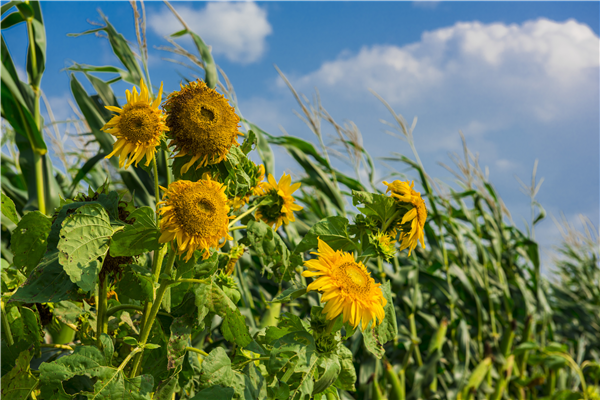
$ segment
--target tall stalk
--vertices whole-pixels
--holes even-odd
[[[98,293],[97,306],[97,323],[96,334],[97,346],[102,349],[101,337],[103,333],[107,333],[107,320],[108,318],[106,314],[107,306],[108,280],[108,274],[104,274],[99,281]]]
[[[43,155],[36,146],[31,137],[28,136],[33,153],[34,161],[35,180],[38,204],[38,208],[41,213],[46,214],[45,188],[43,166]],[[40,99],[41,93],[37,84],[30,79],[29,83],[35,95],[34,106],[34,120],[38,131],[42,132],[40,108]],[[33,30],[33,24],[31,19],[27,19],[27,25],[31,66],[33,71],[37,71],[37,60],[35,48],[35,40]]]
[[[141,332],[140,337],[138,342],[140,347],[143,347],[147,342],[149,335],[162,301],[164,295],[172,282],[168,280],[164,280],[157,291],[149,313],[144,316],[145,322]],[[169,256],[164,273],[170,275],[174,264],[177,253],[176,251],[172,251]],[[143,351],[136,355],[131,373],[132,378],[136,376],[140,367],[143,353]]]

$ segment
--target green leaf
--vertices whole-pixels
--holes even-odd
[[[206,314],[205,310],[216,313],[224,319],[221,326],[223,337],[230,342],[234,342],[240,346],[245,347],[252,341],[244,318],[237,307],[218,285],[213,282],[209,285],[195,285],[194,290],[196,298],[196,304],[200,314],[198,319],[203,319]]]
[[[105,31],[107,35],[114,54],[116,55],[127,70],[128,74],[124,75],[123,79],[131,84],[138,85],[143,76],[143,74],[134,54],[127,41],[122,34],[118,33],[112,24],[110,24],[107,17],[101,14],[106,26],[77,34],[68,34],[68,36],[75,37],[95,33],[99,31]]]
[[[7,374],[2,377],[1,382],[1,388],[0,393],[3,400],[27,400],[30,394],[37,384],[38,380],[31,373],[29,365],[32,357],[28,350],[24,350],[17,359],[15,367]]]
[[[273,303],[280,303],[292,301],[306,293],[306,287],[299,288],[293,287],[287,289],[280,294],[274,299],[270,302]]]
[[[317,360],[317,355],[315,342],[313,337],[307,331],[297,331],[285,335],[274,341],[267,367],[270,372],[274,374],[278,372],[287,365],[289,365],[292,358],[297,358],[294,371],[297,372],[308,372]]]
[[[359,209],[363,214],[374,218],[381,224],[386,224],[386,222],[394,216],[398,209],[396,202],[392,197],[381,194],[377,194],[361,191],[352,191],[353,203],[355,205],[363,204],[365,206]]]
[[[466,394],[472,389],[478,389],[487,374],[492,367],[492,360],[489,356],[480,362],[472,373],[470,377],[466,386],[463,391],[463,397],[466,398]]]
[[[77,285],[73,283],[59,262],[59,251],[52,251],[44,256],[39,264],[27,279],[24,285],[18,289],[16,293],[11,298],[12,300],[31,303],[56,302],[70,299],[75,297],[77,290]]]
[[[523,354],[528,351],[531,350],[537,350],[541,347],[536,343],[532,342],[524,342],[515,347],[515,348],[512,352],[512,354],[519,355]]]
[[[113,233],[108,214],[99,204],[89,204],[79,208],[72,214],[67,216],[62,224],[58,246],[59,254],[59,261],[73,282],[86,292],[93,289],[109,247],[110,238]]]
[[[354,250],[356,247],[355,243],[348,237],[348,226],[349,222],[346,218],[338,216],[326,218],[314,225],[304,237],[300,243],[296,246],[295,253],[301,253],[309,250],[318,248],[318,237],[335,250]]]
[[[28,4],[31,9],[33,19],[29,17],[30,24],[28,26],[29,34],[33,39],[33,46],[28,46],[27,65],[26,65],[28,76],[32,85],[39,88],[43,72],[45,69],[46,47],[46,37],[44,24],[41,9],[39,2],[31,2]],[[23,9],[18,4],[17,8],[22,12]],[[35,64],[33,61],[35,56]]]
[[[74,98],[81,111],[84,116],[102,151],[107,154],[112,153],[114,140],[110,134],[101,130],[106,122],[98,109],[79,81],[73,73],[71,76],[71,90]],[[117,165],[116,160],[111,162],[116,166]]]
[[[247,123],[250,127],[252,131],[256,133],[257,137],[257,150],[260,158],[265,166],[265,171],[266,175],[275,173],[274,166],[274,156],[271,148],[268,142],[266,137],[268,134],[258,127],[250,122],[244,119],[241,120]]]
[[[257,255],[262,258],[263,263],[269,272],[276,273],[280,279],[289,280],[291,279],[289,264],[290,253],[286,245],[278,234],[268,225],[261,221],[250,220],[247,225],[246,231],[248,236],[239,242],[250,246]]]
[[[252,147],[256,142],[257,141],[256,134],[252,131],[250,130],[245,137],[244,141],[240,147],[240,149],[243,153],[247,155],[252,149]]]
[[[13,263],[17,269],[25,268],[24,274],[27,275],[37,266],[47,249],[47,240],[51,226],[51,220],[39,211],[33,211],[24,215],[11,236],[11,249],[14,255]]]
[[[363,340],[364,345],[367,350],[374,355],[379,359],[381,359],[385,352],[382,344],[377,334],[377,331],[370,326],[366,330],[362,332]]]
[[[387,281],[380,287],[384,297],[387,301],[385,308],[384,306],[385,318],[375,329],[377,335],[381,344],[384,344],[391,340],[395,339],[398,333],[397,323],[393,298],[392,297],[390,281]]]
[[[19,216],[15,208],[14,202],[7,196],[3,193],[1,193],[1,210],[2,214],[15,224],[19,224]]]
[[[230,386],[233,384],[234,377],[234,373],[231,366],[231,361],[223,348],[217,347],[209,353],[209,355],[203,360],[200,381],[201,387],[208,387],[217,385]]]
[[[130,346],[134,346],[134,347],[138,345],[138,341],[134,338],[129,336],[127,336],[123,338],[123,342]]]
[[[1,79],[1,90],[2,116],[8,121],[15,131],[27,139],[30,148],[42,155],[47,152],[47,147],[40,131],[37,126],[32,114],[33,104],[33,94],[29,86],[22,83],[16,74],[16,70],[4,41],[4,37],[2,37],[2,70],[0,71]]]
[[[334,383],[338,377],[341,371],[341,366],[337,355],[320,356],[318,361],[317,366],[323,369],[322,375],[315,381],[314,386],[312,393],[313,395],[324,391]]]
[[[110,255],[114,257],[121,256],[136,256],[151,251],[158,250],[161,245],[157,242],[161,234],[155,222],[155,212],[149,207],[141,207],[132,212],[127,219],[130,220],[134,219],[133,225],[126,225],[124,230],[118,232],[113,236],[110,247]]]
[[[88,394],[88,398],[98,400],[107,400],[116,398],[130,400],[149,400],[153,385],[153,379],[151,375],[144,375],[131,379],[126,378],[121,368],[114,368],[106,363],[106,356],[94,346],[77,346],[72,355],[62,357],[50,363],[43,363],[40,367],[40,381],[42,385],[52,385],[60,387],[71,378],[78,376],[86,376],[97,379],[93,387],[93,392],[85,391],[81,394]]]
[[[341,368],[340,372],[334,384],[338,388],[342,390],[355,391],[356,373],[356,369],[352,361],[352,352],[347,347],[343,345],[339,345],[336,351],[338,355]]]
[[[118,289],[119,295],[123,295],[132,299],[142,301],[151,301],[153,298],[153,286],[151,274],[146,268],[134,264],[129,266],[126,270],[118,284]]]
[[[189,400],[232,400],[234,395],[234,389],[230,387],[224,387],[217,385],[210,387],[205,389],[201,391]]]

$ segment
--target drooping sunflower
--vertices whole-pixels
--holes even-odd
[[[283,224],[287,225],[295,220],[293,212],[298,211],[304,208],[296,204],[292,193],[298,189],[301,185],[299,182],[291,185],[291,176],[284,173],[278,183],[270,173],[268,176],[268,181],[260,184],[259,194],[263,196],[268,197],[272,200],[271,204],[267,205],[258,206],[255,216],[256,220],[261,220],[277,230]]]
[[[108,158],[117,155],[119,158],[119,166],[127,168],[133,163],[137,164],[146,156],[146,166],[150,165],[156,153],[156,148],[160,143],[163,132],[169,130],[165,123],[166,115],[158,108],[161,101],[163,87],[162,82],[156,100],[152,101],[145,83],[141,79],[140,84],[140,94],[134,86],[132,92],[126,91],[127,104],[122,108],[111,106],[104,106],[109,110],[120,114],[113,117],[102,129],[117,138],[113,146],[113,151],[104,158]]]
[[[408,248],[410,257],[411,252],[417,245],[420,240],[422,248],[425,248],[424,235],[424,227],[427,216],[427,209],[425,203],[421,197],[420,193],[414,190],[414,182],[405,182],[397,180],[391,183],[383,182],[388,188],[385,193],[391,192],[391,197],[402,204],[410,208],[403,217],[399,225],[401,236],[401,250]]]
[[[229,209],[225,193],[226,187],[221,183],[211,180],[210,176],[205,175],[202,180],[195,182],[182,180],[171,183],[163,196],[163,201],[158,203],[160,207],[158,212],[162,215],[160,227],[162,233],[159,239],[160,244],[176,239],[176,247],[179,254],[187,253],[185,257],[186,261],[190,259],[195,250],[203,249],[203,260],[209,257],[209,248],[220,248],[226,242],[218,243],[222,239],[233,239],[228,235]]]
[[[301,274],[305,277],[316,277],[317,279],[307,286],[307,291],[313,290],[322,292],[321,302],[327,302],[322,312],[326,314],[326,319],[331,320],[343,313],[344,322],[349,321],[355,328],[362,322],[363,331],[372,320],[375,326],[381,323],[385,317],[384,307],[387,303],[379,284],[375,282],[363,264],[355,260],[353,254],[340,251],[335,251],[326,243],[318,238],[318,252],[314,254],[319,258],[306,261],[305,266],[309,269]]]
[[[175,157],[191,156],[191,160],[181,167],[181,174],[186,173],[193,164],[200,160],[198,168],[210,164],[218,163],[224,159],[233,145],[238,145],[237,137],[243,134],[238,131],[239,118],[224,96],[208,87],[203,81],[199,80],[185,85],[181,85],[181,90],[169,95],[163,107],[167,114],[166,124],[170,129],[170,137],[177,153]]]

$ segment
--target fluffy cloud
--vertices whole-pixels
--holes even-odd
[[[461,22],[450,27],[424,33],[419,42],[401,47],[390,45],[375,45],[362,48],[357,54],[347,55],[323,64],[319,69],[295,82],[301,85],[332,89],[348,98],[359,99],[364,96],[367,88],[372,88],[394,105],[402,106],[433,105],[455,111],[466,106],[487,107],[485,122],[495,125],[493,109],[503,108],[515,118],[532,115],[540,121],[551,122],[568,114],[577,114],[581,104],[588,103],[597,93],[599,57],[599,39],[589,27],[572,20],[561,22],[540,19],[519,24],[484,24],[477,22]]]
[[[191,6],[177,5],[176,9],[192,30],[200,36],[208,44],[212,46],[213,55],[223,55],[231,61],[245,64],[255,62],[262,56],[266,49],[266,37],[272,33],[272,28],[267,19],[267,12],[252,2],[231,3],[223,2],[208,2],[204,8],[197,10]],[[163,36],[169,35],[182,29],[180,22],[170,13],[161,12],[150,15],[148,19],[149,25],[154,32]]]

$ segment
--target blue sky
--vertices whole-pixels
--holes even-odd
[[[387,157],[392,151],[410,155],[409,145],[385,134],[380,119],[392,120],[389,113],[367,89],[374,89],[410,122],[416,114],[419,119],[413,136],[428,174],[452,184],[452,176],[436,163],[450,163],[447,153],[462,150],[458,130],[463,130],[472,153],[479,153],[481,165],[489,167],[490,178],[505,201],[517,226],[523,227],[521,217],[529,220],[529,199],[521,193],[515,175],[529,183],[534,160],[539,158],[538,177],[546,178],[537,197],[548,212],[558,217],[561,211],[573,222],[581,212],[598,227],[600,195],[599,174],[599,2],[314,2],[196,3],[173,2],[189,25],[212,46],[215,60],[226,72],[236,90],[243,115],[274,135],[281,134],[280,125],[290,134],[313,140],[317,140],[291,110],[300,110],[274,68],[274,63],[285,73],[297,90],[311,99],[317,86],[323,105],[339,123],[352,119],[360,129],[366,149],[375,157]],[[93,28],[87,20],[99,21],[99,7],[122,34],[136,46],[132,8],[128,2],[46,2],[42,3],[48,39],[48,59],[42,87],[59,119],[71,117],[68,72],[60,71],[73,61],[96,65],[118,65],[106,40],[92,35],[76,38],[65,36]],[[181,74],[190,77],[190,71],[160,58],[173,56],[153,47],[168,44],[162,37],[182,28],[162,2],[146,3],[152,83],[163,81],[167,92],[177,89]],[[22,26],[2,32],[17,63],[25,63],[25,33]],[[548,248],[559,241],[560,233],[549,217],[536,228],[536,236],[544,247],[544,261],[549,262]],[[281,151],[276,153],[278,171],[300,172]],[[192,43],[185,39],[178,42],[192,52]],[[379,179],[385,178],[386,168],[381,165]],[[324,134],[335,133],[324,123]],[[116,85],[123,92],[129,85]],[[340,162],[339,167],[353,171]]]

